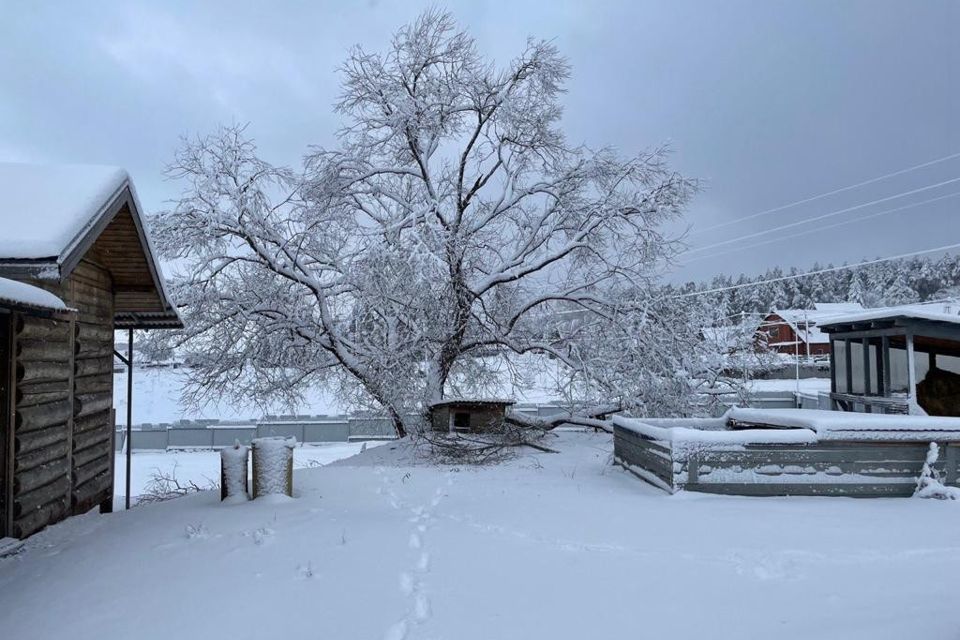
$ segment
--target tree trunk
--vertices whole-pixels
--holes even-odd
[[[402,438],[407,437],[408,433],[401,416],[391,407],[388,407],[389,415],[393,422],[394,428],[398,438]]]

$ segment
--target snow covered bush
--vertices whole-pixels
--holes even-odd
[[[943,485],[934,466],[939,458],[939,448],[936,442],[931,442],[928,451],[922,470],[917,482],[917,486],[914,497],[957,500],[960,496],[960,489]]]
[[[188,327],[178,342],[194,365],[188,401],[216,395],[237,400],[295,398],[310,385],[330,386],[355,403],[388,412],[400,436],[412,428],[406,416],[443,397],[456,371],[472,371],[461,379],[484,381],[482,356],[494,353],[510,358],[531,352],[549,354],[577,371],[577,379],[591,389],[613,388],[614,373],[586,370],[601,363],[595,358],[572,357],[567,347],[544,333],[565,312],[601,319],[617,338],[644,326],[669,323],[622,301],[622,291],[652,289],[679,245],[662,226],[680,216],[695,183],[670,169],[664,148],[623,157],[609,149],[594,150],[566,140],[560,126],[561,96],[571,68],[551,42],[530,40],[519,56],[500,69],[480,55],[474,40],[442,12],[429,11],[398,31],[383,54],[353,48],[342,67],[343,91],[337,108],[345,123],[335,149],[314,148],[299,171],[263,161],[243,127],[230,126],[184,144],[168,173],[184,185],[178,205],[156,217],[155,230],[163,255],[181,266],[175,292]],[[646,369],[668,370],[649,359],[636,359],[628,372],[656,384],[655,395],[676,394],[674,372],[665,382]]]

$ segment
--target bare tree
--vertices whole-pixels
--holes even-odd
[[[531,40],[517,58],[501,70],[481,57],[471,36],[457,29],[450,15],[430,10],[397,32],[384,53],[352,49],[342,69],[344,89],[336,108],[345,120],[336,149],[311,149],[301,172],[273,166],[260,159],[242,127],[229,127],[183,145],[169,173],[186,184],[177,207],[160,215],[156,224],[163,254],[184,266],[178,288],[189,329],[184,338],[195,365],[191,394],[227,393],[244,399],[294,395],[309,385],[332,385],[342,394],[388,411],[400,436],[409,430],[407,415],[444,396],[448,381],[459,369],[483,367],[478,354],[548,353],[578,371],[587,364],[545,337],[544,328],[558,313],[577,310],[628,331],[633,318],[615,292],[651,288],[678,247],[662,230],[663,224],[679,216],[695,185],[669,169],[663,148],[624,158],[609,149],[594,150],[567,142],[560,128],[561,96],[570,68],[551,43]]]

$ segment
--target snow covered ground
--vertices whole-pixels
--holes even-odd
[[[219,485],[220,473],[220,452],[211,450],[193,451],[134,451],[132,456],[131,495],[137,496],[143,493],[151,479],[158,473],[174,477],[183,484],[191,482],[203,488],[212,484]],[[323,465],[358,454],[363,446],[363,442],[310,444],[299,446],[294,450],[294,469],[309,468]],[[125,469],[126,459],[124,453],[118,453],[115,458],[115,508],[122,508],[125,495]],[[379,442],[368,442],[367,447],[378,446]]]
[[[504,465],[479,469],[424,466],[400,443],[389,443],[352,458],[295,473],[297,499],[222,506],[211,492],[104,516],[92,514],[67,521],[30,539],[20,554],[0,561],[0,627],[7,638],[138,639],[213,638],[458,639],[711,638],[844,639],[956,639],[960,633],[955,577],[960,569],[960,509],[956,502],[903,499],[856,500],[835,498],[763,499],[683,494],[668,496],[610,464],[612,444],[608,435],[564,432],[553,443],[561,454],[530,453]]]

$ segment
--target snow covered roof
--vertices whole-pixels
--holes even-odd
[[[0,162],[0,218],[3,226],[0,235],[0,275],[18,279],[46,279],[64,281],[99,239],[108,246],[99,254],[113,278],[116,295],[114,324],[118,328],[153,328],[182,326],[178,313],[170,300],[141,215],[141,208],[127,171],[116,167],[85,165],[37,165]]]
[[[515,400],[500,398],[452,398],[433,402],[428,405],[430,408],[442,406],[455,405],[511,405],[515,404]]]
[[[876,414],[810,409],[765,409],[733,408],[727,414],[727,419],[740,424],[788,429],[805,429],[815,432],[820,439],[840,440],[845,439],[910,439],[933,440],[938,438],[951,439],[960,439],[960,418],[931,416]]]
[[[960,302],[938,302],[930,303],[878,308],[866,310],[857,313],[841,314],[830,318],[828,322],[824,322],[822,326],[828,326],[880,320],[894,320],[899,318],[914,319],[955,324],[960,324]]]
[[[0,207],[2,211],[3,233],[0,239],[0,259],[40,259],[61,258],[82,238],[86,229],[93,224],[101,210],[106,207],[130,180],[125,170],[114,167],[87,165],[63,165],[55,166],[9,163],[0,163]]]
[[[5,278],[0,277],[0,304],[12,306],[53,311],[65,311],[69,309],[62,300],[53,294],[38,287]]]
[[[809,430],[799,429],[759,429],[725,430],[697,428],[692,424],[688,426],[681,426],[684,422],[677,419],[676,426],[658,426],[645,421],[615,415],[612,420],[615,425],[633,432],[653,439],[672,443],[676,446],[681,443],[723,445],[768,444],[808,444],[817,442],[817,435]]]
[[[815,309],[774,309],[773,313],[783,319],[800,338],[804,342],[812,344],[829,344],[829,336],[819,330],[819,326],[842,314],[853,312],[864,309],[860,303],[814,303]]]

